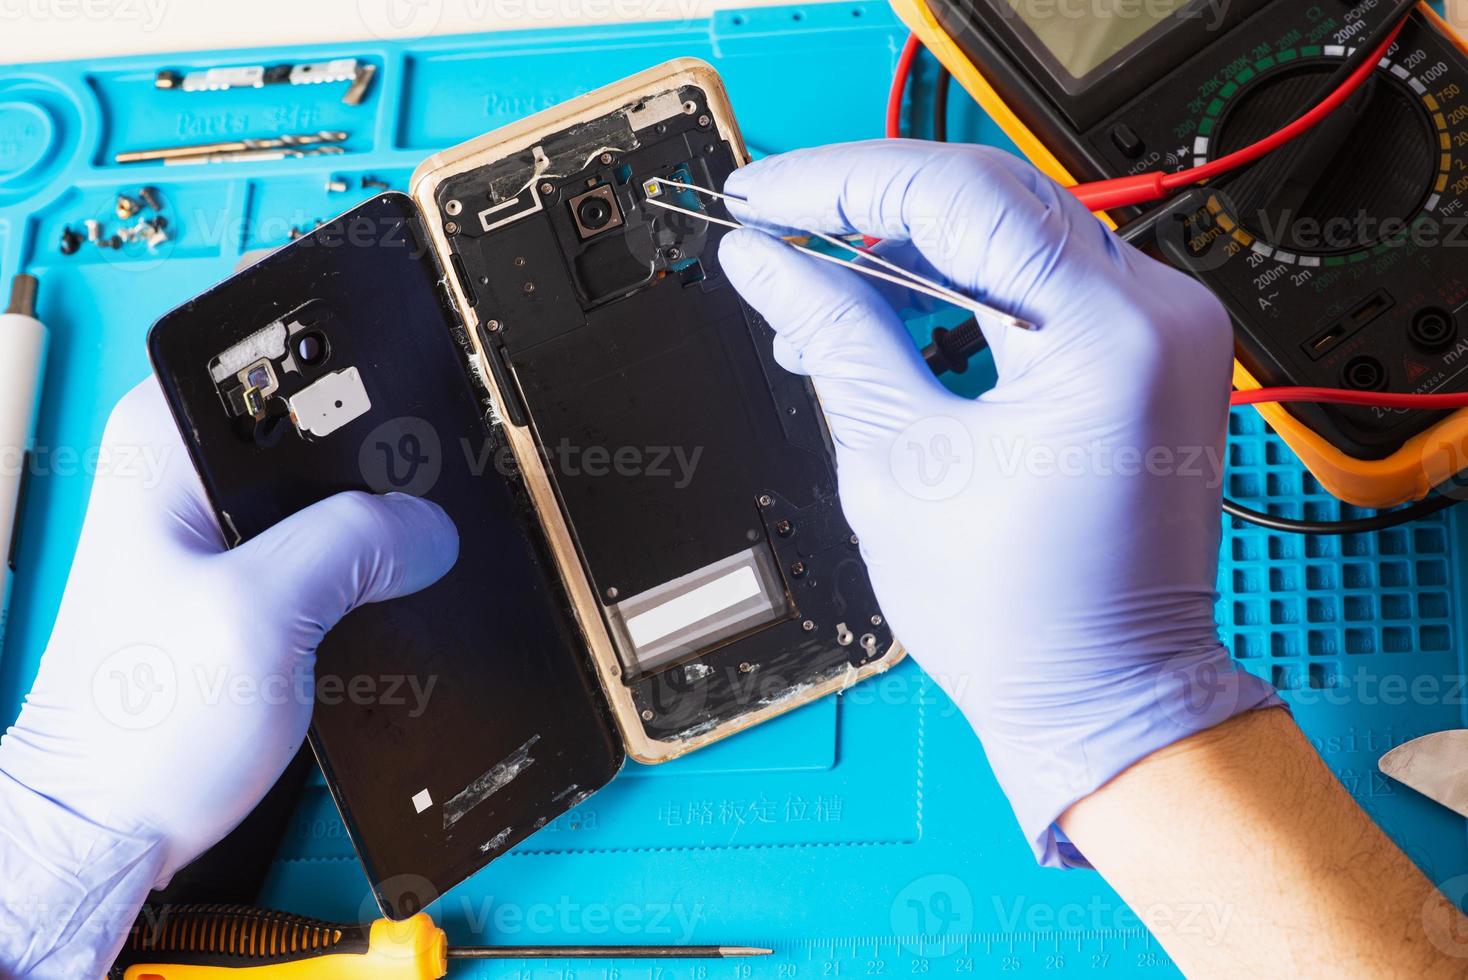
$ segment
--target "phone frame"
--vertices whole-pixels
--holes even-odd
[[[798,695],[749,712],[693,736],[674,741],[651,738],[644,729],[605,620],[532,427],[513,424],[500,412],[500,421],[543,528],[628,756],[642,763],[654,764],[668,761],[841,690],[892,667],[907,653],[897,640],[864,667],[805,689]],[[438,219],[437,189],[448,179],[531,149],[564,129],[614,114],[659,95],[691,85],[703,90],[716,133],[728,143],[740,167],[750,160],[721,78],[713,67],[697,58],[678,58],[429,157],[413,172],[409,191],[424,217],[423,227],[443,269],[452,269],[450,244]],[[444,273],[449,292],[480,364],[488,364],[491,356],[483,347],[479,321],[456,275]],[[507,402],[498,380],[488,370],[478,374],[497,410]]]

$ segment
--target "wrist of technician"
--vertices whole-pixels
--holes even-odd
[[[1041,865],[1085,869],[1091,866],[1060,830],[1058,820],[1071,807],[1144,758],[1239,715],[1260,709],[1285,705],[1271,684],[1239,667],[1221,645],[1151,663],[1119,668],[1117,677],[1048,688],[1048,707],[1030,706],[1022,720],[1013,713],[1006,723],[976,725],[992,766]]]
[[[145,832],[128,833],[101,826],[22,784],[0,768],[0,977],[33,980],[70,980],[103,976],[111,966],[145,898],[163,873],[166,849],[163,842]]]

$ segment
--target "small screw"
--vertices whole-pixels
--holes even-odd
[[[650,709],[644,709],[641,713],[641,717],[646,721],[651,721],[655,717],[654,712]]]
[[[548,195],[552,193],[554,189],[553,184],[547,181],[540,184],[539,190],[542,195]]]
[[[462,210],[462,205],[459,200],[455,199],[447,202],[444,207],[445,212],[451,216],[456,216],[460,214]]]
[[[69,227],[63,227],[61,234],[58,248],[62,255],[74,255],[79,249],[82,242],[81,236]]]
[[[857,534],[852,534],[849,539],[849,543],[853,546],[859,546],[859,538]]]
[[[115,249],[122,249],[123,242],[119,235],[114,234],[107,242],[108,247]]]
[[[491,319],[486,322],[486,328],[492,332],[500,331],[501,327],[501,322],[496,319]]]
[[[802,629],[807,632],[815,631],[816,625],[812,620],[805,620],[802,624]]]
[[[102,238],[100,223],[94,219],[86,219],[84,223],[86,230],[88,240],[93,243],[100,243]]]
[[[790,566],[790,573],[793,578],[801,578],[806,574],[807,568],[803,562],[797,561]]]
[[[610,587],[606,589],[606,595],[608,599],[615,600],[619,595],[619,589],[615,587]]]
[[[387,190],[391,189],[391,185],[383,181],[369,175],[364,175],[361,179],[361,185],[363,189],[374,189]]]
[[[775,528],[777,534],[781,537],[787,537],[793,532],[793,526],[790,520],[786,519],[782,519],[776,523]]]
[[[116,201],[115,212],[119,219],[127,219],[136,215],[140,208],[139,202],[132,198],[125,195],[119,194]]]
[[[444,224],[444,230],[447,235],[455,235],[459,233],[460,227],[456,221],[449,221]]]
[[[532,280],[527,280],[522,286],[522,291],[526,296],[533,295],[536,291],[537,287],[535,282]]]
[[[147,207],[156,212],[162,212],[162,205],[159,193],[155,187],[149,186],[145,186],[139,190],[139,196]]]
[[[339,179],[328,179],[325,186],[326,190],[330,193],[344,193],[349,189],[349,185],[345,180]]]
[[[612,162],[613,158],[612,153],[604,153],[599,157],[601,164],[608,165]]]
[[[517,256],[513,261],[514,267],[524,267],[527,263],[527,259],[523,256]]]
[[[754,666],[748,662],[741,662],[738,668],[740,672],[746,674],[750,673],[754,670]]]
[[[884,621],[882,615],[873,615],[870,619],[871,626],[881,626]]]
[[[761,494],[758,498],[758,504],[762,507],[768,507],[772,505],[773,501],[772,497],[767,494]]]
[[[711,119],[707,114],[703,114],[698,117],[697,121],[698,127],[706,127],[710,125]]]
[[[665,249],[665,256],[670,261],[678,261],[682,256],[681,250],[675,246]]]

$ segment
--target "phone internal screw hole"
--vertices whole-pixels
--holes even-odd
[[[444,207],[445,212],[451,216],[456,216],[460,214],[462,210],[462,205],[460,201],[455,199],[447,202]]]
[[[1380,361],[1374,357],[1364,355],[1354,358],[1346,364],[1343,374],[1343,380],[1347,387],[1362,391],[1381,390],[1387,386],[1386,370]]]
[[[874,654],[877,646],[877,641],[875,635],[871,633],[867,633],[862,635],[860,642],[863,649],[869,654]]]
[[[1409,339],[1422,350],[1434,352],[1449,346],[1455,338],[1457,330],[1452,314],[1440,308],[1426,308],[1417,313],[1408,328]]]
[[[855,638],[845,623],[839,623],[836,628],[838,645],[845,647],[851,645]]]

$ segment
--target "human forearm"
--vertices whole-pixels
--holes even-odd
[[[1129,904],[1143,917],[1184,972],[1191,978],[1258,976],[1385,978],[1462,977],[1468,965],[1435,944],[1432,937],[1468,927],[1461,916],[1343,789],[1285,711],[1273,709],[1248,713],[1149,756],[1070,809],[1060,820],[1062,829]]]

